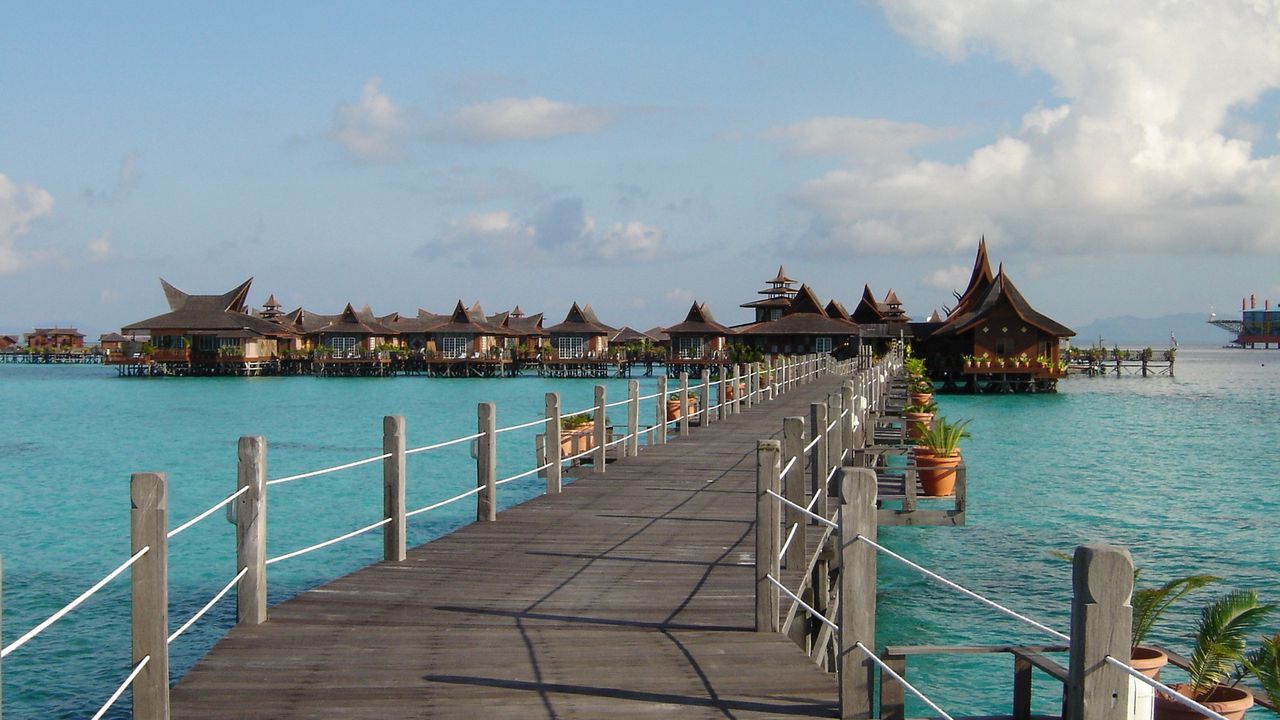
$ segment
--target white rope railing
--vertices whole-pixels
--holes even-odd
[[[784,476],[788,474],[792,469],[798,460],[798,456],[793,456],[779,472],[779,476]]]
[[[822,440],[822,435],[818,435],[813,438],[811,442],[803,448],[802,452],[807,453],[811,452],[818,444]]]
[[[781,560],[786,557],[787,551],[797,532],[798,531],[799,523],[793,523],[788,533],[788,535],[778,554],[778,559]]]
[[[1070,642],[1070,637],[1064,634],[965,588],[950,580],[921,566],[860,534],[855,538],[867,543],[882,553],[891,557],[934,580],[971,598],[979,601],[1008,616],[1032,626],[1062,641]]]
[[[1133,668],[1127,663],[1108,655],[1105,659],[1107,663],[1120,669],[1132,677],[1150,686],[1168,698],[1215,720],[1228,720],[1224,716],[1212,710],[1198,702],[1177,692],[1160,682],[1144,675]]]
[[[249,490],[251,486],[245,485],[235,492],[223,500],[208,509],[167,533],[167,539],[171,539],[198,523],[218,510],[232,502]]]
[[[786,505],[798,511],[823,525],[833,528],[838,528],[838,525],[830,520],[812,512],[808,509],[798,504],[771,490],[766,490],[766,494],[776,498]]]
[[[455,496],[406,513],[404,517],[408,518],[442,507],[461,500],[473,495],[477,494],[485,488],[482,486],[478,486],[465,492]]]
[[[548,463],[539,467],[495,482],[495,487],[519,480],[529,476],[534,475],[551,467],[554,463]]]
[[[565,412],[561,412],[561,418],[582,415],[593,415],[596,410],[596,406],[593,405],[583,410],[571,413]]]
[[[552,419],[549,418],[544,418],[513,426],[496,429],[494,434],[501,434],[507,432],[525,429],[539,425],[543,425],[547,423]]]
[[[642,402],[658,398],[662,396],[662,393],[655,393],[639,397],[638,400]]]
[[[835,631],[839,630],[838,626],[804,601],[770,574],[764,576],[792,600],[809,612],[812,616]]]
[[[339,471],[383,460],[387,458],[391,457],[392,453],[385,453],[380,455],[332,467],[285,477],[267,481],[265,485],[274,485],[322,475]]]
[[[810,502],[806,507],[807,510],[811,512],[818,502],[826,492],[825,488],[819,488],[817,492],[815,492],[813,497]]]
[[[405,450],[405,456],[410,455],[446,447],[474,440],[484,436],[484,432],[479,432],[474,434],[438,443],[416,448]]]
[[[832,431],[836,427],[838,426],[839,422],[839,418],[833,420],[827,425],[826,430],[828,432]]]
[[[265,561],[265,565],[270,565],[318,550],[354,537],[392,522],[393,518],[385,518],[380,521],[338,537],[298,550],[274,558],[270,558]]]
[[[6,657],[78,607],[139,560],[150,550],[150,546],[145,546],[123,563],[76,598],[0,651],[0,658]]]
[[[241,581],[248,571],[248,567],[245,567],[207,603],[185,623],[167,638],[167,644],[171,644],[197,622],[233,588]]]
[[[631,402],[629,398],[611,403],[608,403],[604,406],[606,409],[620,406],[629,404]]]
[[[948,714],[899,674],[882,661],[878,656],[859,641],[854,644],[875,663],[879,666],[882,672],[887,674],[928,706],[933,711],[946,720],[955,720]]]
[[[130,686],[140,673],[149,663],[151,656],[147,655],[134,667],[132,671],[109,698],[103,706],[93,715],[91,720],[100,720],[105,714],[119,699],[127,688]]]

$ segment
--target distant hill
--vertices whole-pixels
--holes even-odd
[[[1202,313],[1181,313],[1152,318],[1141,318],[1130,316],[1122,316],[1100,319],[1088,325],[1073,327],[1078,335],[1071,340],[1074,347],[1096,345],[1100,335],[1104,345],[1167,347],[1171,331],[1175,335],[1180,345],[1221,345],[1233,339],[1227,332],[1207,323],[1207,315]]]

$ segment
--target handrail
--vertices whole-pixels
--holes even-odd
[[[484,433],[480,432],[474,434],[430,445],[406,450],[404,454],[409,455],[450,446],[483,437]]]
[[[117,702],[124,692],[133,682],[141,672],[149,663],[151,656],[147,655],[141,659],[131,672],[113,693],[102,707],[93,715],[91,720],[100,720],[111,707]]]
[[[874,663],[878,665],[882,672],[887,674],[922,701],[935,712],[948,720],[954,720],[949,714],[944,711],[931,700],[885,663],[873,652],[866,647],[861,641],[855,643],[855,647],[863,651]]]
[[[384,453],[380,455],[332,467],[271,480],[265,481],[268,486],[322,475],[359,466],[383,460],[387,458],[391,457],[391,453]]]
[[[551,421],[551,418],[542,418],[537,420],[532,421],[518,425],[501,428],[495,430],[495,434],[501,434],[506,432],[520,430],[539,425],[543,425]]]
[[[494,485],[499,486],[539,473],[551,467],[554,463],[548,463],[533,469],[495,482]]]
[[[765,490],[766,494],[771,496],[777,499],[786,505],[798,511],[816,521],[820,524],[833,528],[838,528],[838,525],[830,520],[812,512],[803,506],[800,505],[771,490]]]
[[[237,491],[181,525],[170,531],[166,535],[167,539],[171,539],[181,533],[188,529],[226,505],[233,501],[250,489],[251,485],[244,485]]]
[[[248,568],[245,567],[207,603],[185,623],[167,638],[167,644],[171,644],[191,627],[233,588],[239,583],[248,572]]]
[[[406,518],[415,516],[450,504],[466,498],[467,497],[477,494],[485,488],[478,486],[465,492],[448,499],[434,503],[424,507],[405,513]]]
[[[770,574],[766,574],[765,578],[777,587],[792,600],[802,607],[821,622],[829,627],[834,631],[838,631],[839,627],[811,606],[806,603]]]
[[[323,542],[273,558],[269,558],[264,561],[267,566],[302,555],[346,540],[377,528],[392,522],[393,518],[385,518],[380,521],[333,539]]]

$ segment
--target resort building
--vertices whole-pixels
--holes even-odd
[[[665,329],[671,341],[671,359],[688,360],[708,360],[720,358],[724,355],[727,338],[733,331],[714,320],[707,304],[694,301],[684,321]]]
[[[508,333],[499,326],[489,323],[478,303],[468,310],[459,299],[453,312],[445,322],[434,325],[429,331],[440,357],[451,360],[464,359],[477,359],[500,355]]]
[[[767,287],[756,292],[766,298],[742,304],[741,307],[753,310],[755,317],[754,322],[759,323],[779,319],[798,291],[792,286],[797,282],[787,276],[784,269],[781,265],[776,276],[766,282]]]
[[[311,337],[314,346],[325,350],[325,354],[334,359],[357,359],[368,358],[393,342],[397,337],[396,331],[382,324],[369,314],[357,313],[349,302],[342,312],[327,324],[307,334]]]
[[[560,360],[604,357],[608,352],[609,338],[616,333],[615,329],[601,323],[587,304],[584,309],[574,301],[563,322],[546,329],[555,358]]]
[[[74,328],[35,328],[32,332],[24,334],[24,344],[28,350],[34,350],[46,348],[53,349],[79,349],[84,347],[84,335]]]
[[[17,337],[8,335],[0,336],[0,351],[9,351],[19,347],[20,343]]]
[[[832,353],[838,357],[846,357],[857,352],[859,325],[842,317],[832,317],[807,285],[802,285],[777,319],[757,323],[736,329],[736,335],[766,354],[784,354]]]

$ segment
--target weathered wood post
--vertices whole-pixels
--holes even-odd
[[[1068,679],[1063,720],[1125,720],[1129,709],[1129,675],[1105,662],[1108,656],[1121,660],[1129,659],[1132,616],[1133,564],[1129,552],[1122,548],[1099,544],[1077,546],[1073,559],[1073,589]]]
[[[406,471],[405,452],[406,448],[405,421],[403,416],[389,415],[384,417],[383,432],[383,454],[391,454],[383,462],[384,517],[392,520],[384,527],[384,560],[394,562],[404,561],[406,557],[406,532],[405,501]]]
[[[731,404],[731,414],[737,415],[741,413],[741,406],[746,400],[747,389],[742,382],[741,365],[734,363],[732,366],[732,384],[734,400]]]
[[[823,493],[815,504],[813,512],[824,517],[829,517],[827,478],[829,471],[827,434],[825,430],[828,423],[827,416],[827,406],[823,403],[811,403],[810,412],[811,435],[817,440],[810,463],[810,489],[813,497],[819,497],[819,493]]]
[[[247,570],[237,587],[237,623],[255,626],[267,620],[266,539],[266,440],[261,436],[244,436],[238,442],[237,491],[248,487],[234,502],[234,521],[236,525],[236,572]]]
[[[827,433],[827,439],[829,451],[829,461],[832,467],[844,465],[845,449],[840,417],[843,411],[842,396],[837,393],[828,395],[828,421],[824,429]],[[835,427],[825,430],[834,423]]]
[[[877,528],[875,506],[877,489],[875,472],[864,468],[844,468],[840,471],[839,544],[840,565],[839,644],[838,657],[839,677],[840,717],[845,720],[871,718],[873,709],[873,692],[874,662],[857,646],[860,642],[870,652],[875,652],[876,551],[868,544],[857,539],[859,535],[875,541]]]
[[[779,589],[767,578],[779,576],[778,554],[776,550],[778,530],[777,500],[767,493],[779,485],[781,443],[776,440],[759,440],[757,446],[756,521],[755,564],[756,573],[755,596],[755,624],[757,632],[779,632]]]
[[[689,434],[689,412],[690,404],[688,399],[689,391],[688,372],[681,372],[679,377],[680,385],[679,393],[680,407],[680,415],[678,424],[680,437],[687,437]]]
[[[638,456],[639,438],[639,382],[633,379],[628,381],[627,430],[628,438],[623,444],[625,449],[624,457],[634,457]]]
[[[746,407],[749,409],[755,405],[757,401],[757,393],[760,388],[758,367],[758,363],[750,363],[745,366],[746,378]]]
[[[562,449],[560,416],[561,410],[559,393],[550,392],[545,394],[545,408],[544,463],[548,466],[545,474],[547,494],[559,494],[562,489]]]
[[[657,435],[657,444],[661,445],[666,444],[667,440],[668,421],[666,415],[666,403],[668,395],[668,383],[666,375],[664,374],[657,377],[657,392],[655,424]]]
[[[841,443],[843,448],[855,448],[853,434],[855,422],[854,387],[852,381],[844,381],[841,386],[842,412],[843,416],[839,427],[842,434],[842,439]]]
[[[150,658],[145,668],[137,675],[132,686],[135,718],[170,718],[169,697],[168,611],[167,481],[164,473],[136,473],[131,476],[131,554],[138,554],[144,547],[149,549],[131,568],[132,661],[135,667],[145,658]]]
[[[783,440],[781,461],[784,465],[791,464],[791,468],[782,479],[783,495],[790,501],[802,506],[807,506],[804,477],[804,417],[786,417],[783,421]],[[797,509],[787,506],[784,513],[783,538],[792,532],[791,527],[795,527],[795,536],[788,547],[785,559],[785,567],[791,569],[804,567],[806,551],[805,532],[809,519]]]
[[[595,408],[594,413],[594,425],[593,430],[595,445],[593,449],[593,469],[597,472],[602,473],[606,472],[608,435],[607,428],[607,399],[605,386],[597,385],[594,391]]]
[[[477,486],[483,489],[477,494],[477,510],[476,519],[481,522],[496,521],[496,469],[497,459],[496,410],[494,403],[478,403],[478,416],[477,432],[482,434],[477,443],[476,467],[477,471]]]
[[[709,369],[705,368],[701,371],[699,394],[701,418],[701,427],[708,427],[712,422],[712,415],[710,401],[710,374]]]

